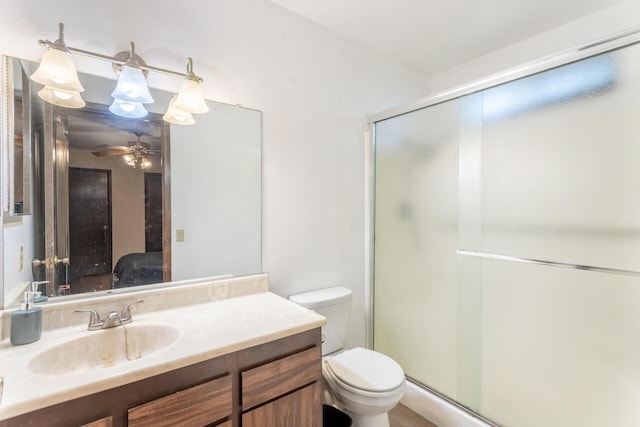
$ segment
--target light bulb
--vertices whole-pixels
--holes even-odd
[[[151,161],[146,158],[147,157],[142,157],[140,164],[141,169],[149,169],[152,165]]]
[[[118,99],[114,99],[114,101],[109,108],[111,112],[119,116],[129,118],[139,118],[144,117],[149,113],[144,107],[142,103],[137,103],[122,101]]]
[[[135,109],[135,105],[131,103],[127,102],[123,102],[119,104],[123,111],[129,112],[133,111]]]
[[[38,92],[38,96],[42,99],[52,104],[70,108],[83,108],[86,104],[78,92],[68,91],[48,86],[46,86],[39,91]]]
[[[134,157],[129,154],[127,154],[123,156],[123,158],[126,164],[135,168],[136,164]]]
[[[53,93],[56,97],[57,97],[62,100],[67,100],[72,98],[72,94],[71,94],[67,92],[63,92],[59,90],[55,90],[54,88]]]

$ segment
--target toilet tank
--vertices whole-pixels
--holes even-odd
[[[292,295],[288,299],[315,312],[327,318],[327,324],[322,327],[322,336],[323,340],[322,349],[323,356],[337,351],[343,348],[347,338],[350,319],[352,292],[349,288],[343,287],[332,287],[323,289]]]

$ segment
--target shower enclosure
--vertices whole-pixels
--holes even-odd
[[[637,32],[593,46],[521,68],[514,78],[504,76],[436,96],[411,107],[372,117],[374,142],[373,347],[397,360],[409,377],[500,425],[520,427],[559,426],[640,426],[640,46]]]

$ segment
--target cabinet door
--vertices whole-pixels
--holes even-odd
[[[113,423],[113,417],[109,416],[109,417],[104,418],[93,422],[82,425],[81,427],[112,427]]]
[[[232,409],[232,382],[230,374],[221,378],[196,386],[133,408],[128,411],[128,427],[147,426],[161,427],[188,426],[203,426],[211,424],[231,415]]]
[[[322,427],[322,415],[318,403],[320,399],[321,387],[319,381],[292,393],[284,396],[276,400],[247,412],[242,415],[242,426],[246,427]]]
[[[242,395],[242,407],[245,411],[297,389],[317,381],[321,378],[321,356],[319,347],[313,347],[303,351],[245,371],[241,373]]]

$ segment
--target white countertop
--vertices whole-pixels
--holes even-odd
[[[180,331],[177,340],[167,347],[137,360],[125,361],[110,367],[100,367],[85,371],[59,375],[36,375],[26,368],[30,360],[42,351],[69,341],[100,332],[87,331],[86,324],[82,326],[77,325],[43,332],[42,338],[37,342],[20,346],[12,346],[7,338],[0,343],[0,377],[4,377],[4,389],[0,404],[0,420],[5,419],[41,408],[122,385],[233,352],[319,327],[325,323],[325,318],[270,292],[254,294],[188,306],[139,314],[133,308],[133,322],[129,325],[169,325]]]

